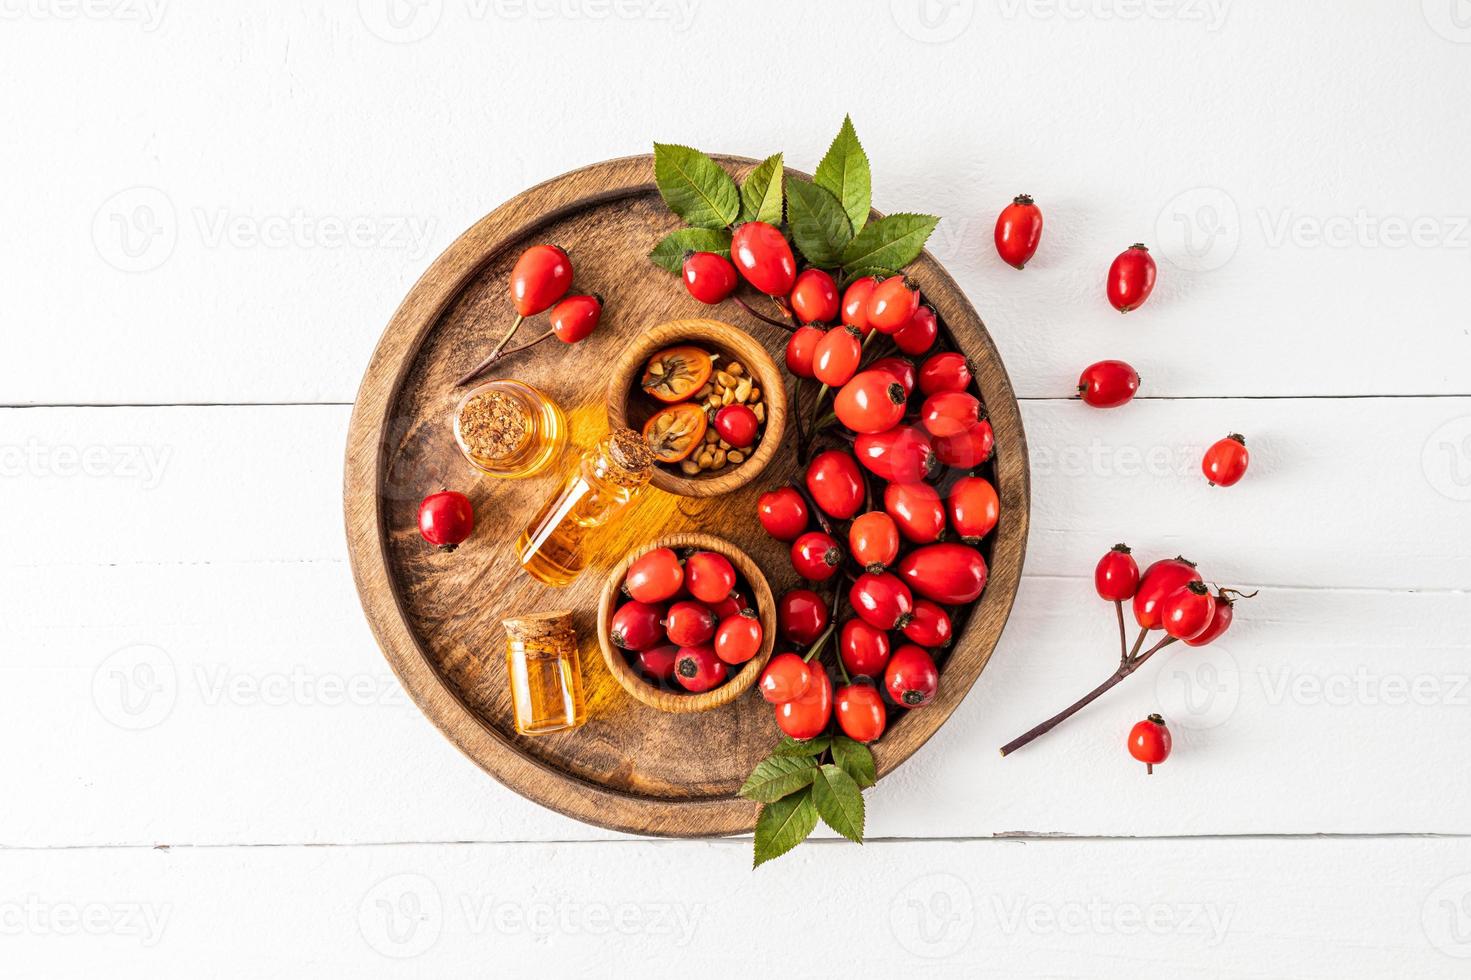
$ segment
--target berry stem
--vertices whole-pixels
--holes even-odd
[[[823,532],[831,537],[834,536],[832,526],[824,512],[819,508],[802,480],[793,480],[790,485],[801,495],[809,508],[809,512],[816,521]]]
[[[1127,649],[1125,623],[1122,605],[1121,601],[1115,600],[1114,604],[1116,609],[1119,633],[1121,662],[1125,661],[1128,655]]]
[[[530,348],[553,336],[555,331],[550,328],[527,343],[507,349],[495,351],[473,369],[462,377],[455,383],[455,387],[461,387],[479,378],[492,366],[500,361]]]
[[[763,314],[756,310],[739,295],[732,294],[730,298],[752,316],[761,321],[789,332],[794,332],[796,327]]]

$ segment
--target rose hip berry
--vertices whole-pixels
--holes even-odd
[[[627,650],[638,651],[649,649],[666,642],[665,631],[661,623],[662,610],[659,606],[633,600],[622,604],[611,617],[609,629],[609,638],[615,645]]]
[[[996,249],[1002,260],[1020,271],[1033,256],[1039,244],[1043,226],[1042,214],[1031,196],[1021,193],[999,214],[995,228],[994,237]]]
[[[791,545],[790,554],[793,566],[799,576],[813,582],[827,581],[840,570],[843,554],[836,540],[823,531],[812,531],[803,534]]]
[[[633,599],[648,603],[657,603],[670,599],[683,587],[685,580],[685,571],[672,549],[660,548],[649,552],[635,560],[630,566],[625,576],[624,589]]]
[[[969,362],[962,354],[951,352],[942,352],[929,357],[920,365],[918,373],[918,385],[921,392],[926,396],[944,392],[968,390],[973,380],[973,374]]]
[[[888,573],[864,573],[855,580],[849,591],[849,604],[861,620],[880,630],[903,629],[911,620],[913,612],[913,598],[909,587],[895,575]]]
[[[840,388],[834,400],[834,411],[839,421],[856,433],[874,434],[884,432],[896,426],[905,413],[906,395],[903,387],[889,372],[869,369],[856,374]]]
[[[884,685],[893,701],[908,708],[922,707],[931,703],[938,691],[939,674],[933,659],[925,649],[915,644],[907,644],[898,648],[891,657],[884,674]]]
[[[778,727],[789,737],[799,740],[810,739],[821,733],[827,726],[832,716],[832,683],[820,661],[814,661],[806,665],[810,676],[808,689],[802,694],[788,701],[778,704],[776,708],[776,719]]]
[[[920,297],[919,290],[911,286],[906,277],[901,275],[888,278],[877,284],[869,295],[865,312],[868,325],[881,333],[892,335],[906,325],[919,307]]]
[[[709,644],[690,647],[681,647],[678,651],[675,662],[675,680],[688,691],[696,693],[707,691],[723,683],[728,675],[728,665],[717,656]]]
[[[1183,640],[1186,645],[1193,647],[1203,646],[1220,637],[1228,628],[1233,620],[1234,610],[1233,601],[1222,590],[1214,598],[1215,607],[1210,623],[1204,631],[1197,635]]]
[[[759,421],[751,408],[743,404],[733,404],[724,406],[715,414],[714,427],[719,436],[736,449],[746,449],[755,443],[759,427]]]
[[[789,303],[800,324],[829,323],[836,319],[840,310],[840,301],[836,283],[830,273],[817,269],[807,269],[798,275],[789,298]]]
[[[959,436],[975,428],[984,418],[984,410],[979,400],[973,395],[967,392],[946,391],[937,393],[926,398],[921,407],[920,413],[921,421],[930,434],[939,438],[947,438]]]
[[[987,582],[988,572],[984,559],[978,550],[968,545],[953,543],[938,543],[922,546],[901,559],[897,569],[899,577],[921,596],[943,604],[960,605],[972,602],[980,596]]]
[[[900,538],[897,525],[890,515],[881,511],[873,511],[859,516],[850,525],[848,538],[850,551],[855,560],[870,572],[881,572],[896,560],[900,546]]]
[[[933,347],[938,336],[938,320],[935,311],[927,305],[921,305],[916,310],[907,323],[892,335],[892,339],[898,348],[906,354],[914,356],[925,354]]]
[[[864,276],[853,281],[843,294],[841,311],[842,323],[847,326],[855,328],[865,335],[872,330],[867,317],[868,301],[879,282],[872,276]]]
[[[947,647],[953,638],[953,626],[950,618],[942,606],[928,599],[916,598],[914,602],[913,618],[902,630],[904,636],[912,642],[924,647]]]
[[[881,696],[871,684],[859,681],[841,687],[836,694],[836,710],[839,726],[847,737],[864,744],[877,740],[882,736],[886,725],[886,711]]]
[[[764,670],[758,683],[758,687],[764,699],[773,704],[781,704],[795,699],[806,693],[813,682],[807,664],[796,653],[784,652],[773,657]]]
[[[1246,472],[1249,461],[1249,454],[1246,448],[1244,436],[1233,433],[1211,445],[1205,454],[1202,463],[1202,471],[1211,485],[1227,487],[1236,484]]]
[[[1151,630],[1163,628],[1163,605],[1166,597],[1189,582],[1203,580],[1194,563],[1182,557],[1171,559],[1163,559],[1150,564],[1141,575],[1138,587],[1132,599],[1132,608],[1136,621],[1141,629]]]
[[[1132,245],[1113,260],[1108,272],[1106,291],[1110,304],[1123,314],[1137,308],[1145,302],[1154,288],[1157,274],[1156,264],[1145,245],[1137,243]]]
[[[850,326],[828,330],[816,345],[813,363],[813,375],[817,380],[830,387],[841,387],[855,374],[861,359],[862,345],[860,332]]]
[[[932,444],[936,458],[947,466],[962,469],[971,469],[990,459],[994,449],[994,434],[989,420],[981,420],[977,425],[958,436],[932,439]]]
[[[854,516],[862,506],[864,495],[864,482],[858,466],[852,455],[840,450],[828,450],[814,457],[807,469],[805,479],[807,489],[819,508],[830,517],[846,520]]]
[[[649,678],[662,681],[673,680],[679,647],[673,644],[664,644],[638,653],[638,663],[640,671]]]
[[[663,624],[669,641],[679,646],[696,646],[710,641],[715,632],[717,621],[715,612],[702,603],[691,600],[683,600],[670,605]]]
[[[418,513],[418,528],[425,541],[445,552],[450,552],[471,535],[474,525],[473,507],[465,495],[457,491],[444,490],[427,496],[422,500]]]
[[[1162,627],[1169,636],[1182,640],[1194,639],[1204,633],[1211,623],[1216,607],[1216,603],[1207,586],[1202,581],[1190,581],[1164,598],[1161,611]]]
[[[1120,543],[1113,546],[1099,561],[1095,569],[1095,587],[1099,596],[1107,601],[1121,602],[1131,600],[1138,589],[1140,578],[1139,568],[1127,545]]]
[[[925,544],[938,540],[946,526],[945,508],[935,488],[927,483],[891,483],[884,490],[884,509],[894,520],[903,536],[914,543]]]
[[[890,641],[886,632],[859,618],[844,621],[839,634],[839,655],[846,670],[851,674],[863,676],[878,676],[882,674],[890,658]]]
[[[1081,373],[1077,387],[1077,395],[1085,404],[1100,408],[1113,408],[1128,403],[1136,394],[1140,383],[1139,375],[1129,364],[1120,360],[1106,360],[1092,364]]]
[[[734,265],[725,257],[711,252],[689,252],[684,259],[682,269],[685,286],[690,295],[700,302],[710,305],[718,304],[730,296],[740,284]]]
[[[549,316],[552,331],[560,341],[570,344],[580,342],[592,334],[600,321],[603,305],[603,299],[596,294],[570,296],[560,301],[553,307]]]
[[[920,481],[929,477],[937,459],[930,437],[922,428],[909,426],[894,428],[882,433],[857,435],[854,444],[854,452],[858,461],[868,470],[886,481],[904,483]]]
[[[994,529],[999,519],[999,498],[992,484],[982,477],[965,477],[952,484],[946,503],[951,527],[960,535],[962,541],[972,544],[978,543]]]
[[[798,378],[814,378],[814,361],[818,345],[825,335],[825,331],[815,326],[801,326],[794,331],[788,342],[785,353],[785,361],[788,371]]]
[[[789,243],[778,229],[764,222],[752,221],[743,224],[734,231],[730,256],[739,273],[758,290],[772,296],[786,297],[792,290],[796,276],[796,262]]]
[[[524,251],[513,267],[510,279],[510,291],[513,306],[521,317],[533,316],[548,309],[566,294],[572,283],[573,275],[572,265],[566,252],[558,246],[542,244],[532,246]]]
[[[914,391],[917,381],[917,374],[914,362],[909,357],[895,356],[888,356],[875,361],[870,366],[869,370],[887,372],[902,387],[906,398]]]
[[[817,592],[803,588],[796,588],[783,593],[777,604],[777,622],[779,635],[792,643],[807,647],[823,633],[829,623],[830,611],[826,602]]]
[[[718,553],[707,551],[697,551],[685,563],[686,585],[693,597],[707,603],[716,603],[726,598],[735,587],[736,573],[729,559]]]
[[[763,527],[770,536],[780,541],[793,541],[807,528],[809,520],[808,506],[802,495],[794,488],[785,486],[763,493],[758,501],[758,517]]]
[[[1147,774],[1152,774],[1154,765],[1162,763],[1169,757],[1172,746],[1172,737],[1161,715],[1152,713],[1146,719],[1135,724],[1129,734],[1127,746],[1132,757],[1147,764]]]
[[[751,609],[746,609],[721,621],[715,633],[714,648],[716,655],[727,664],[736,665],[745,663],[754,657],[761,648],[764,637],[762,626],[756,612]]]

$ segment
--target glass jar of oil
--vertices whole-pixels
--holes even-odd
[[[577,639],[570,611],[564,610],[508,618],[502,621],[507,637],[506,661],[515,729],[522,735],[548,734],[577,728],[585,722],[586,715]]]
[[[500,379],[472,388],[460,401],[453,416],[456,441],[463,455],[477,469],[494,477],[512,479],[530,476],[542,470],[561,454],[568,441],[568,424],[564,413],[555,401],[530,384],[510,379]]]
[[[645,439],[633,429],[617,429],[584,453],[557,493],[546,502],[518,539],[517,554],[524,571],[543,583],[558,587],[568,585],[588,566],[598,529],[605,525],[649,484],[653,469],[653,456]]]

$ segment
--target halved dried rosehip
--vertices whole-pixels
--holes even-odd
[[[701,444],[708,425],[705,413],[701,407],[694,403],[680,403],[662,409],[649,418],[643,429],[643,434],[656,460],[662,463],[677,463],[686,458]]]
[[[711,356],[705,351],[693,346],[676,346],[656,353],[650,359],[642,376],[641,385],[644,391],[658,400],[671,403],[685,400],[693,396],[711,377],[713,366]]]

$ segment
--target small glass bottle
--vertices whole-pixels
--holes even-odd
[[[566,586],[587,567],[596,530],[606,524],[650,482],[654,459],[645,439],[633,429],[616,429],[583,455],[558,492],[547,501],[517,541],[517,556],[524,570],[539,581],[552,586]]]
[[[538,735],[575,729],[585,723],[586,715],[577,639],[570,611],[563,610],[508,618],[502,621],[507,637],[506,661],[515,728],[521,735]]]
[[[465,458],[480,471],[499,478],[514,479],[534,475],[560,455],[568,440],[568,424],[562,409],[551,399],[535,387],[517,380],[501,379],[474,387],[460,401],[455,411],[454,430],[457,443]]]

